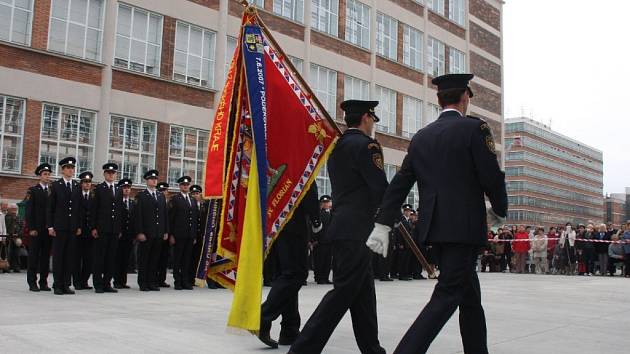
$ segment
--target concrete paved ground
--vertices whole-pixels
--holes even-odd
[[[50,293],[32,293],[28,291],[23,274],[0,274],[0,353],[35,353],[42,352],[77,353],[285,353],[288,348],[283,346],[279,351],[267,350],[253,336],[230,333],[224,328],[232,294],[226,290],[196,289],[192,291],[163,290],[159,292],[141,293],[136,288],[115,294],[96,294],[91,291],[82,291],[73,296],[55,296]],[[485,308],[488,321],[490,352],[497,353],[627,353],[630,343],[630,279],[622,278],[547,276],[480,273]],[[383,283],[376,281],[381,343],[390,353],[429,298],[434,281],[420,281]],[[348,314],[334,333],[324,352],[332,354],[358,353]],[[462,353],[457,317],[454,316],[431,347],[430,353]],[[305,322],[330,286],[310,284],[301,291],[300,308]],[[279,326],[275,325],[273,333],[277,337]]]

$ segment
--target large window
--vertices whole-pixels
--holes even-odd
[[[231,63],[237,44],[237,38],[229,36],[228,35],[226,45],[225,62],[225,66],[224,79],[227,78],[227,77]]]
[[[427,68],[428,74],[434,77],[440,76],[445,74],[445,44],[431,37],[430,36],[428,40],[427,53],[428,60],[427,63]]]
[[[21,99],[4,96],[0,96],[0,172],[7,172],[16,173],[20,172],[22,149],[23,129],[25,110],[25,100]]]
[[[403,119],[402,134],[404,137],[411,138],[421,127],[423,106],[421,101],[412,97],[404,96],[403,99]]]
[[[449,0],[449,12],[448,17],[454,22],[462,26],[466,25],[465,24],[465,0]]]
[[[273,11],[277,14],[290,19],[297,22],[302,23],[304,22],[304,0],[273,0]]]
[[[427,4],[428,8],[432,10],[432,11],[441,15],[445,15],[445,4],[444,0],[427,0]]]
[[[169,157],[168,173],[167,182],[172,185],[176,185],[179,177],[186,175],[190,176],[196,181],[195,183],[200,184],[203,179],[203,174],[209,134],[208,131],[176,126],[171,126],[170,130]]]
[[[449,47],[449,73],[466,73],[466,58],[464,53],[454,48]]]
[[[69,55],[92,60],[100,61],[104,16],[104,0],[52,0],[51,7],[50,28],[48,46],[49,50],[63,53]]]
[[[369,100],[370,82],[356,78],[349,75],[345,75],[344,80],[344,100],[354,99],[363,100]]]
[[[424,125],[425,126],[437,120],[441,112],[441,110],[439,106],[434,104],[428,104],[428,112],[426,121]]]
[[[398,23],[396,19],[378,12],[377,17],[377,54],[395,61],[397,60]]]
[[[378,99],[379,103],[375,110],[377,115],[380,119],[380,122],[376,123],[376,130],[382,132],[392,134],[396,134],[396,91],[376,85],[376,98]]]
[[[173,72],[173,76],[174,80],[205,87],[213,87],[214,83],[215,49],[215,44],[216,36],[214,32],[179,21],[178,20],[176,32]]]
[[[96,124],[96,113],[92,111],[76,108],[44,103],[42,116],[40,152],[39,157],[40,163],[46,162],[52,165],[56,175],[57,173],[58,161],[66,157],[72,157],[76,158],[78,167],[76,173],[93,170],[93,164]]]
[[[310,77],[311,85],[317,97],[333,119],[336,115],[337,75],[336,71],[315,64],[311,64],[310,71]]]
[[[347,0],[346,6],[346,20],[345,39],[350,42],[364,48],[369,49],[370,47],[370,7],[356,0]]]
[[[403,34],[403,63],[415,69],[420,70],[422,69],[423,43],[423,33],[416,29],[408,25],[404,25]]]
[[[386,175],[386,178],[388,182],[391,182],[397,172],[397,168],[395,165],[386,163],[382,166],[384,166],[384,170]]]
[[[32,20],[33,0],[0,0],[0,40],[13,42],[19,44],[30,45]]]
[[[301,59],[296,57],[290,56],[288,56],[290,61],[293,65],[299,74],[302,75],[303,73],[303,69],[304,61]]]
[[[162,24],[163,20],[162,16],[148,11],[122,4],[119,4],[118,11],[115,54],[114,65],[136,71],[153,75],[160,75],[160,69],[162,34]]]
[[[417,183],[414,183],[413,187],[410,191],[408,195],[406,203],[411,204],[413,207],[415,209],[419,207],[419,195],[418,190]]]
[[[339,5],[338,0],[312,0],[312,28],[329,34],[336,37],[338,33],[338,17]]]
[[[108,161],[117,163],[121,169],[122,173],[122,177],[131,179],[133,183],[137,184],[142,183],[142,179],[145,172],[155,167],[155,156],[157,123],[138,119],[116,116],[112,116],[110,122]],[[165,170],[160,172],[164,174]]]

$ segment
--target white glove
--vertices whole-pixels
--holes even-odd
[[[319,223],[319,225],[317,226],[313,225],[311,226],[312,228],[312,232],[315,233],[319,233],[323,228],[323,223]]]
[[[489,221],[491,226],[499,226],[504,224],[506,220],[506,218],[505,217],[501,217],[496,214],[492,208],[491,207],[488,211],[488,214],[490,217]]]
[[[375,226],[366,243],[366,246],[374,252],[378,254],[382,254],[384,258],[387,257],[388,248],[389,244],[389,233],[391,229],[390,227],[377,223],[376,222]]]

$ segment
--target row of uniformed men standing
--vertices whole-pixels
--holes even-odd
[[[26,198],[26,220],[30,241],[27,281],[31,291],[51,291],[48,285],[49,255],[52,246],[53,262],[54,294],[74,294],[71,285],[77,290],[93,289],[87,284],[90,276],[96,293],[114,293],[119,289],[129,288],[127,281],[128,263],[137,240],[138,285],[141,291],[156,291],[169,286],[165,281],[169,250],[169,245],[173,245],[173,262],[175,289],[192,289],[194,278],[194,260],[200,253],[201,223],[207,213],[206,205],[201,198],[201,186],[191,185],[192,179],[186,175],[178,180],[180,191],[167,200],[166,192],[168,185],[157,181],[159,174],[156,169],[145,172],[146,189],[137,194],[135,200],[131,196],[132,181],[126,178],[121,179],[116,183],[118,167],[114,162],[103,165],[104,181],[92,188],[93,173],[84,172],[79,175],[80,183],[74,180],[77,159],[68,156],[59,162],[62,178],[51,183],[52,166],[45,163],[38,166],[35,173],[39,178],[39,183],[28,190]]]

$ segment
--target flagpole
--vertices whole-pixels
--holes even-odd
[[[297,69],[295,67],[291,61],[272,35],[271,35],[270,30],[265,24],[259,15],[256,8],[249,4],[247,0],[242,0],[241,4],[246,7],[245,11],[249,11],[255,14],[257,20],[263,32],[274,47],[274,49],[281,54],[282,58],[285,58],[284,63],[291,70],[291,74],[298,80],[301,85],[303,90],[307,92],[310,97],[317,105],[319,107],[322,114],[329,124],[334,128],[338,135],[341,135],[341,131],[336,123],[326,110],[315,94],[311,91],[309,86]]]

